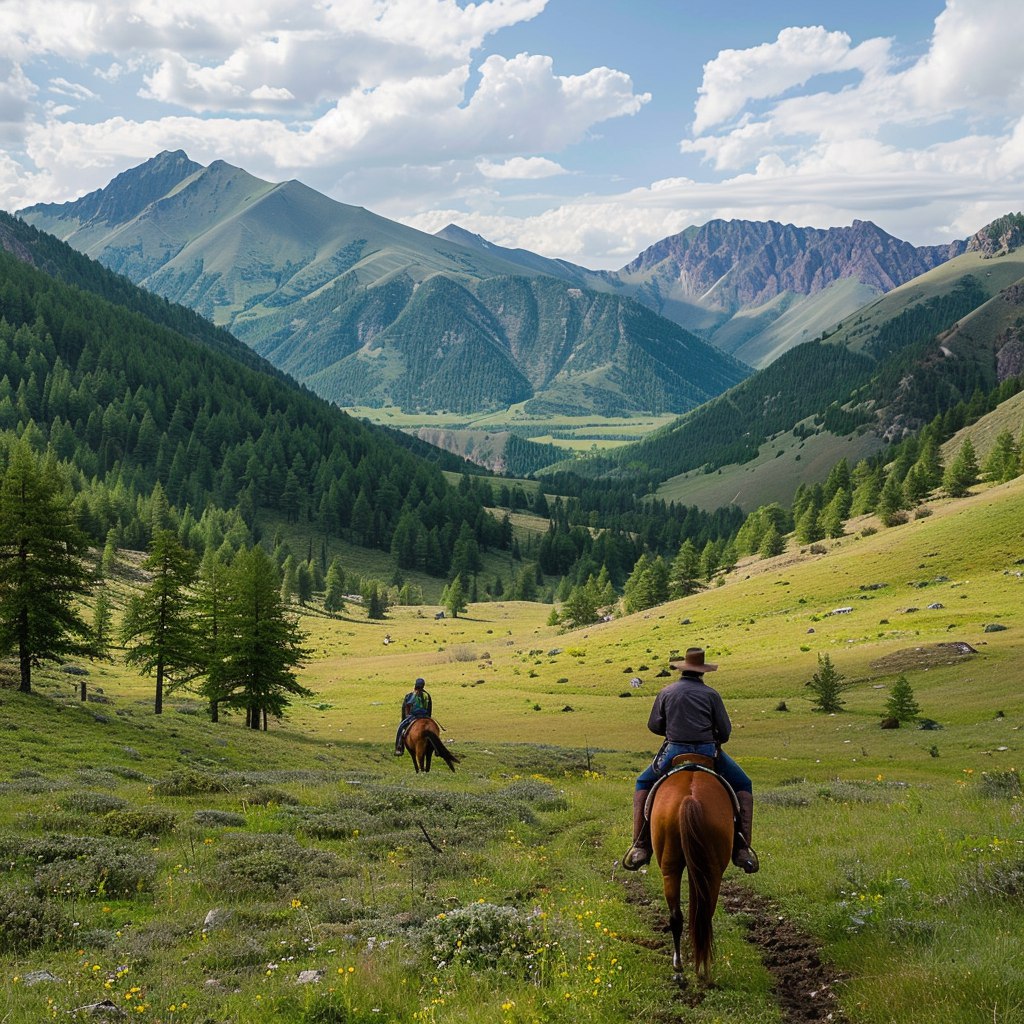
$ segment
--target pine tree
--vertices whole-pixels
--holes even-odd
[[[199,650],[199,637],[193,620],[189,589],[197,576],[193,555],[182,546],[175,533],[169,530],[160,530],[154,535],[144,567],[152,572],[152,579],[142,592],[129,600],[121,626],[121,640],[126,649],[125,662],[139,667],[143,674],[155,676],[154,714],[162,714],[164,694],[198,676],[205,662]]]
[[[100,657],[105,657],[108,651],[111,637],[112,617],[111,603],[105,589],[100,589],[94,604],[93,619],[93,630],[95,646],[95,656]]]
[[[53,463],[40,461],[24,439],[14,448],[0,487],[0,655],[14,650],[19,660],[21,692],[31,693],[31,668],[42,660],[62,660],[72,655],[90,655],[93,651],[92,632],[78,610],[77,601],[90,593],[92,578],[83,560],[87,551],[87,539],[76,524]]]
[[[669,592],[671,597],[676,598],[684,597],[694,593],[700,589],[698,577],[700,569],[700,557],[692,540],[688,537],[681,545],[671,564],[669,575]]]
[[[1004,430],[997,436],[992,449],[986,459],[983,472],[988,480],[999,483],[1006,482],[1018,476],[1021,470],[1021,454],[1012,433],[1008,430]]]
[[[970,438],[966,438],[962,444],[958,454],[953,462],[947,468],[943,476],[942,486],[950,497],[962,497],[968,494],[970,487],[974,486],[979,481],[977,460],[974,446]]]
[[[219,710],[216,695],[220,686],[219,673],[222,665],[219,659],[219,643],[227,597],[226,593],[227,561],[211,548],[207,548],[200,565],[193,604],[196,629],[202,639],[199,648],[202,665],[202,673],[205,677],[201,690],[209,700],[210,721],[217,722],[219,718]]]
[[[915,700],[913,690],[906,676],[901,674],[894,683],[886,702],[887,715],[901,722],[907,722],[915,720],[921,714],[921,709]]]
[[[875,510],[883,525],[891,527],[906,521],[906,517],[901,515],[906,503],[901,482],[895,472],[890,472],[880,493]]]
[[[459,613],[467,610],[467,603],[464,583],[462,575],[457,575],[446,587],[442,595],[442,603],[452,618],[457,618]]]
[[[779,532],[775,525],[772,523],[764,534],[759,548],[758,553],[761,558],[768,558],[776,556],[783,553],[786,544],[785,539]]]
[[[336,557],[331,563],[327,571],[326,582],[326,590],[324,600],[324,606],[327,611],[335,614],[343,611],[345,607],[344,594],[345,573]]]
[[[845,703],[840,694],[854,686],[834,666],[828,653],[818,656],[818,670],[805,685],[810,689],[813,695],[810,699],[815,710],[825,713],[835,713],[841,711]]]
[[[278,572],[272,560],[260,546],[239,552],[226,575],[224,612],[217,647],[218,668],[215,698],[222,704],[244,708],[247,726],[253,729],[266,728],[268,715],[281,716],[293,696],[311,696],[311,691],[299,684],[293,670],[303,664],[309,653],[303,645],[306,637],[289,615],[281,599]]]

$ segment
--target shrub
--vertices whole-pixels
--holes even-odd
[[[59,943],[68,929],[69,921],[62,905],[58,902],[46,899],[26,890],[2,889],[0,893],[0,954],[19,954]]]
[[[228,833],[222,846],[219,859],[210,876],[210,887],[230,895],[269,896],[284,892],[295,892],[309,882],[318,879],[335,879],[349,873],[347,865],[331,852],[303,847],[291,836],[266,833]]]
[[[109,896],[129,896],[151,889],[156,872],[156,865],[152,857],[99,837],[66,835],[23,841],[15,855],[17,863],[36,866],[35,885],[37,892],[70,895],[103,894]]]
[[[239,813],[212,809],[201,809],[194,812],[193,819],[196,824],[203,826],[240,827],[247,823],[244,815]]]
[[[148,836],[158,836],[174,830],[176,823],[176,816],[166,809],[154,807],[146,807],[111,811],[103,818],[103,831],[109,835],[138,839]]]
[[[255,806],[286,805],[298,805],[301,801],[287,792],[274,787],[258,787],[245,790],[240,794],[244,804]]]
[[[153,789],[155,794],[167,796],[186,796],[227,791],[227,786],[218,778],[210,774],[188,769],[179,772],[175,772],[154,784]]]
[[[548,783],[532,779],[516,780],[500,791],[498,796],[512,801],[529,805],[538,810],[549,811],[565,809],[568,805],[565,796]]]
[[[994,798],[1015,799],[1022,795],[1022,784],[1020,776],[1016,769],[983,771],[979,780],[980,792],[985,796]]]
[[[127,807],[127,801],[111,794],[92,792],[73,792],[62,797],[58,800],[58,804],[63,810],[73,813],[104,815],[112,811],[120,810]]]
[[[524,914],[514,907],[483,903],[474,903],[462,908],[440,914],[430,922],[423,933],[432,961],[439,967],[463,964],[479,969],[489,968],[512,974],[528,974],[534,952],[541,943],[536,918]]]

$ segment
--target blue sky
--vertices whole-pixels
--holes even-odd
[[[1024,206],[1024,65],[1017,48],[1024,20],[1021,0],[863,0],[855,4],[657,0],[346,0],[313,4],[298,0],[178,0],[172,6],[157,0],[0,0],[0,208],[74,199],[165,149],[181,149],[203,164],[222,158],[272,182],[295,178],[334,197],[433,232],[452,220],[503,245],[520,246],[594,267],[619,267],[660,238],[716,217],[766,219],[823,227],[869,218],[897,236],[924,245],[966,236],[1000,214]]]

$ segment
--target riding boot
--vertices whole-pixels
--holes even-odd
[[[623,858],[622,865],[626,870],[634,871],[645,865],[650,861],[652,854],[649,824],[644,816],[644,810],[648,794],[648,790],[635,790],[633,801],[633,843]]]
[[[747,791],[738,791],[736,795],[739,803],[739,817],[738,828],[735,835],[732,862],[735,866],[742,868],[748,874],[757,872],[759,868],[759,861],[757,855],[750,845],[752,828],[753,800],[752,793]]]

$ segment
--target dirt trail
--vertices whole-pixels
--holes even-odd
[[[819,947],[812,938],[792,924],[767,898],[734,882],[726,882],[723,886],[721,905],[731,915],[742,915],[748,934],[748,940],[758,947],[765,967],[774,979],[775,992],[785,1024],[844,1024],[846,1019],[839,1009],[835,985],[843,976],[833,968],[822,961]]]
[[[843,976],[820,958],[820,949],[813,939],[791,923],[769,899],[733,881],[727,881],[723,886],[719,910],[741,917],[747,932],[747,939],[758,948],[764,965],[774,980],[774,991],[784,1024],[847,1024],[847,1019],[839,1009],[835,985]],[[625,940],[650,948],[664,949],[667,958],[671,955],[671,939],[668,935],[667,914],[662,900],[652,898],[638,876],[620,876],[628,902],[643,909],[655,937],[623,936]],[[704,996],[701,990],[681,987],[677,997],[677,1005],[660,1017],[657,1024],[675,1024],[687,1018],[684,1007],[698,1005]]]

